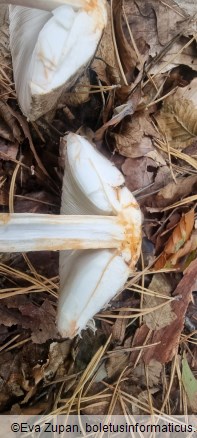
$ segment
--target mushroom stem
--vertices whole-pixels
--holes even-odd
[[[86,8],[88,4],[86,0],[0,0],[0,4],[5,4],[9,5],[9,4],[13,5],[20,6],[37,9],[49,11],[51,11],[60,6],[69,5],[70,5],[74,8]],[[90,3],[90,9],[91,7],[91,1]]]
[[[73,215],[71,216],[63,215],[29,214],[15,213],[11,214],[0,214],[0,252],[21,252],[51,250],[63,250],[121,248],[122,244],[126,238],[126,233],[124,225],[120,223],[120,218],[116,216]]]

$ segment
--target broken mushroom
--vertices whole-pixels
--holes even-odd
[[[93,57],[107,21],[105,0],[14,0],[8,1],[4,0],[0,2],[10,4],[9,9],[10,37],[10,47],[12,58],[14,79],[18,101],[22,111],[29,120],[35,120],[55,107],[63,91],[70,88],[75,82]]]
[[[75,134],[70,134],[62,140],[67,143],[65,173],[64,173],[61,210],[62,216],[55,216],[34,214],[0,214],[0,251],[20,251],[60,249],[60,292],[57,321],[59,331],[63,336],[72,338],[88,325],[93,327],[93,317],[102,308],[122,289],[130,274],[134,269],[140,253],[142,216],[138,205],[132,193],[126,188],[124,178],[120,171],[108,160],[104,157],[84,138]]]

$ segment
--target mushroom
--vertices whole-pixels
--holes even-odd
[[[12,58],[14,79],[18,101],[22,111],[29,120],[35,120],[55,107],[63,91],[70,88],[75,82],[93,57],[107,21],[107,16],[105,0],[10,0],[0,0],[0,4],[9,4],[10,41],[10,47]]]
[[[32,214],[0,214],[0,251],[10,251],[60,250],[60,292],[57,321],[59,331],[63,336],[72,338],[88,325],[93,327],[92,319],[96,313],[108,303],[123,287],[130,274],[134,269],[140,254],[142,217],[139,206],[131,192],[126,188],[124,178],[120,171],[108,160],[104,157],[84,138],[76,134],[70,133],[62,140],[67,143],[65,172],[63,180],[61,216]]]

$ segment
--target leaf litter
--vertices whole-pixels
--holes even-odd
[[[196,393],[196,349],[197,311],[196,280],[197,241],[195,225],[196,215],[197,152],[196,145],[197,132],[196,125],[197,64],[196,49],[197,9],[195,2],[151,0],[147,3],[139,0],[112,1],[108,6],[108,24],[92,64],[68,93],[62,96],[56,112],[30,124],[19,111],[14,88],[11,61],[7,40],[7,21],[2,19],[0,33],[0,204],[1,212],[8,212],[11,198],[14,211],[59,214],[62,176],[60,140],[68,129],[75,132],[83,128],[104,154],[123,171],[128,188],[134,192],[140,204],[144,217],[142,254],[137,269],[122,292],[95,318],[97,329],[95,335],[89,330],[83,332],[81,339],[65,340],[60,338],[55,323],[59,282],[58,273],[58,253],[3,254],[0,258],[0,315],[0,411],[15,413],[53,413],[57,408],[59,413],[113,414],[138,413],[171,413],[170,406],[174,406],[173,414],[195,413]],[[184,397],[184,390],[187,396],[187,406]]]

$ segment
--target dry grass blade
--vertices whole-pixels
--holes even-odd
[[[197,200],[197,195],[193,195],[188,197],[187,197],[183,199],[182,200],[162,209],[163,212],[172,209],[183,206],[184,205],[185,205],[196,202]]]
[[[179,151],[171,146],[170,145],[169,150],[170,154],[176,158],[180,158],[179,159],[184,161],[191,166],[196,170],[197,170],[197,160],[194,158],[184,153]],[[166,142],[161,142],[160,140],[156,140],[155,142],[155,146],[159,149],[167,153],[168,153],[168,146]]]
[[[42,292],[47,292],[52,295],[52,296],[57,297],[57,286],[53,282],[46,278],[42,276],[39,276],[39,280],[25,273],[18,270],[5,265],[1,263],[0,266],[0,273],[8,278],[14,279],[14,280],[18,279],[21,280],[26,281],[31,284],[29,285],[31,286],[21,287],[11,288],[5,289],[1,289],[0,295],[0,299],[6,298],[9,297],[28,293],[33,292],[37,293]],[[49,286],[51,281],[51,287]],[[53,289],[55,286],[55,292]]]

